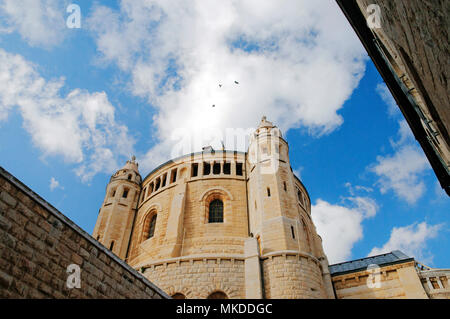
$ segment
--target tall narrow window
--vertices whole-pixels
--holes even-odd
[[[143,202],[146,196],[147,188],[146,188],[142,191],[141,200],[141,204]]]
[[[167,173],[165,173],[162,178],[162,183],[161,187],[164,187],[166,185]]]
[[[132,176],[130,173],[128,176],[128,180],[131,180]]]
[[[153,215],[150,222],[149,229],[148,238],[152,238],[154,235],[156,223],[157,218],[157,214]]]
[[[295,227],[291,226],[291,230],[292,238],[295,239],[295,235],[294,228]]]
[[[267,196],[270,197],[271,195],[270,188],[267,188]]]
[[[172,183],[176,182],[177,176],[177,170],[176,168],[172,170],[171,173],[171,183]]]
[[[109,248],[111,252],[113,250],[114,246],[114,242],[113,240],[110,244],[110,248]]]
[[[214,162],[213,167],[213,174],[217,175],[220,174],[221,168],[221,166],[220,168],[221,164],[217,162]]]
[[[198,176],[198,163],[193,163],[191,167],[191,177],[195,177]]]
[[[129,189],[128,188],[124,188],[123,195],[122,196],[123,198],[127,198],[129,191]]]
[[[307,247],[306,248],[308,253],[311,252],[311,245],[309,233],[306,225],[304,221],[302,219],[302,224],[303,230],[305,234]]]
[[[115,188],[113,189],[112,190],[110,195],[112,196],[110,197],[115,197],[116,192],[116,188]]]
[[[227,175],[230,175],[231,173],[231,163],[228,162],[224,162],[223,167],[223,173]]]
[[[241,176],[243,175],[243,164],[241,163],[236,163],[236,175]]]
[[[300,205],[304,206],[303,194],[302,193],[298,188],[297,191],[298,201],[302,204]]]
[[[150,183],[149,187],[148,194],[151,194],[153,192],[154,188],[154,183],[152,183],[154,182]]]
[[[284,191],[287,191],[287,187],[286,182],[283,182],[284,187]]]
[[[156,192],[159,188],[161,183],[161,180],[159,176],[156,180],[155,185],[155,190]]]
[[[208,218],[209,223],[222,223],[223,221],[223,202],[218,199],[214,199],[209,205],[209,220]]]
[[[204,162],[203,165],[203,175],[209,175],[211,171],[211,167],[210,163],[206,162]]]

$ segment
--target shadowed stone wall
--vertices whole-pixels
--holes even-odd
[[[155,299],[170,298],[165,293],[133,269],[76,225],[36,194],[6,171],[0,167],[0,298],[146,298]],[[74,272],[67,272],[68,266],[72,264],[79,265],[80,271],[81,287],[68,289],[66,284],[69,276]]]

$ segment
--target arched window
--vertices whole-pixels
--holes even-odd
[[[153,215],[150,221],[149,227],[148,238],[152,238],[154,236],[155,226],[156,226],[157,214]]]
[[[206,298],[209,299],[228,299],[228,297],[224,292],[220,291],[216,291],[212,293]]]
[[[180,293],[176,293],[172,295],[172,298],[175,299],[186,299],[186,296],[184,294]]]
[[[128,176],[128,180],[131,180],[132,176],[132,174],[129,174]]]
[[[211,201],[209,205],[209,215],[208,222],[211,223],[223,223],[223,203],[220,199],[216,199],[212,201]]]

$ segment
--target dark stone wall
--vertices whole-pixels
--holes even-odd
[[[448,73],[450,69],[449,38],[450,2],[446,0],[357,0],[363,14],[368,16],[364,9],[370,4],[379,4],[381,11],[381,27],[384,33],[394,46],[407,69],[408,74],[429,110],[444,139],[449,145],[450,107],[449,98]]]
[[[156,299],[169,298],[165,293],[99,243],[44,200],[7,172],[0,166],[0,298],[145,298]],[[81,288],[68,288],[67,283],[68,277],[73,272],[67,272],[68,266],[74,263],[80,267]]]

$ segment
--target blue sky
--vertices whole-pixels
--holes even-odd
[[[263,4],[252,1],[184,4],[159,1],[104,1],[94,4],[90,1],[73,1],[81,7],[81,29],[69,29],[66,25],[68,1],[41,0],[18,5],[17,1],[0,0],[0,164],[88,232],[92,232],[110,175],[133,154],[137,156],[143,176],[159,164],[174,156],[179,141],[173,138],[178,134],[189,137],[189,150],[221,140],[213,135],[228,129],[249,129],[256,126],[263,115],[280,127],[290,146],[291,165],[307,187],[311,197],[313,218],[331,263],[399,249],[434,267],[450,266],[448,216],[450,201],[438,185],[437,179],[375,68],[345,19],[333,1],[287,1]],[[208,136],[199,141],[194,138],[198,135]]]

